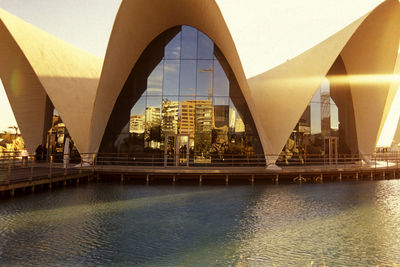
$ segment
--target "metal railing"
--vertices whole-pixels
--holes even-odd
[[[68,161],[63,160],[58,157],[51,156],[48,158],[40,158],[35,155],[23,155],[16,153],[3,153],[0,157],[0,186],[10,184],[24,182],[31,182],[42,179],[47,178],[51,180],[55,177],[65,176],[82,172],[86,167],[79,168],[82,161],[79,156],[79,161],[76,159],[72,160],[79,163],[71,163],[68,159]],[[68,157],[70,155],[64,155]],[[92,169],[94,171],[93,166]]]
[[[343,169],[350,168],[362,170],[363,169],[393,169],[398,170],[400,163],[400,153],[396,152],[385,152],[362,156],[354,155],[340,155],[337,157],[329,157],[319,154],[310,154],[299,157],[292,157],[286,161],[282,155],[271,154],[265,155],[233,155],[227,154],[211,157],[196,157],[192,155],[170,154],[153,154],[149,155],[139,154],[130,155],[126,153],[82,153],[78,156],[64,155],[58,155],[43,159],[34,155],[23,156],[18,154],[3,154],[0,158],[0,184],[27,181],[31,181],[37,179],[47,178],[51,179],[56,176],[67,176],[68,174],[80,172],[84,170],[94,172],[97,167],[114,165],[125,166],[176,168],[185,167],[208,167],[217,168],[248,167],[266,167],[266,159],[278,160],[277,165],[283,168],[298,168]]]

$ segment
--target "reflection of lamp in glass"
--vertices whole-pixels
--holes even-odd
[[[199,72],[210,72],[210,83],[209,96],[209,100],[212,97],[213,93],[213,86],[212,88],[213,80],[213,71],[214,71],[212,67],[208,68],[210,69],[200,69]]]

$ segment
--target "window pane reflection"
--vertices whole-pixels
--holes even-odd
[[[137,63],[138,73],[129,77],[129,81],[118,98],[104,136],[100,150],[106,152],[128,153],[132,158],[151,155],[156,158],[163,158],[167,155],[166,164],[171,166],[175,164],[204,164],[223,163],[227,155],[232,161],[232,154],[242,156],[248,156],[253,153],[252,144],[260,143],[252,131],[251,126],[247,128],[240,114],[250,114],[246,104],[229,67],[221,52],[217,48],[218,60],[214,54],[214,43],[204,34],[189,26],[175,27],[165,34],[164,40],[162,35],[150,44]],[[121,121],[120,128],[108,127],[115,121]],[[179,31],[164,47],[160,47],[170,36]],[[176,153],[184,153],[184,155],[173,155]],[[233,103],[229,95],[235,98]],[[139,99],[133,104],[135,100],[133,96]],[[229,75],[224,72],[228,69]]]
[[[218,60],[214,60],[214,75],[213,88],[213,92],[214,96],[229,96],[229,81],[221,65]]]
[[[178,59],[180,58],[181,44],[181,33],[179,33],[166,45],[165,50],[165,59]]]
[[[162,134],[177,134],[178,124],[179,104],[178,97],[165,97],[167,98],[163,98],[162,102],[161,113],[161,126]]]
[[[162,140],[161,137],[161,97],[152,97],[148,96],[147,99],[147,104],[145,112],[145,123],[146,127],[145,136],[145,146],[150,149],[160,149]]]
[[[199,96],[212,96],[213,94],[213,61],[211,60],[198,60],[197,67],[197,88],[196,95]]]
[[[195,114],[195,130],[194,151],[195,157],[200,164],[203,160],[206,161],[210,157],[211,141],[211,133],[213,125],[213,112],[212,101],[206,97],[196,97]]]
[[[179,69],[180,61],[178,60],[165,60],[164,63],[164,78],[163,91],[163,95],[166,95],[177,96],[179,92]]]
[[[182,44],[181,59],[196,59],[197,57],[197,30],[191,27],[186,26],[182,26]]]
[[[196,90],[197,66],[197,61],[195,60],[183,60],[181,61],[180,70],[180,95],[185,96],[195,96],[196,94]]]
[[[147,95],[160,95],[162,94],[163,82],[163,70],[164,66],[163,61],[161,61],[152,72],[149,77],[148,79],[147,88]]]
[[[201,32],[198,32],[198,59],[213,59],[214,51],[213,46],[214,48],[214,45],[212,41],[208,36]]]
[[[348,149],[345,144],[345,140],[341,139],[344,135],[344,131],[339,135],[340,122],[339,121],[339,109],[332,97],[329,80],[325,78],[318,89],[313,96],[311,102],[304,112],[282,151],[278,161],[281,164],[298,164],[313,163],[311,164],[337,163],[339,150],[346,153]],[[341,88],[340,92],[334,92],[337,98],[339,94],[339,102],[345,89]],[[350,106],[353,103],[349,102]]]

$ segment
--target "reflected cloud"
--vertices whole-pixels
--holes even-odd
[[[162,92],[162,88],[160,87],[149,87],[146,89],[150,92]]]
[[[179,70],[179,64],[165,64],[164,69],[165,72],[178,72]]]

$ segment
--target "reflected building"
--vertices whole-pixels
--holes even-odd
[[[249,110],[232,72],[223,55],[208,36],[194,28],[187,26],[178,26],[163,33],[150,44],[138,61],[116,103],[104,135],[99,151],[113,153],[123,151],[133,156],[154,156],[154,152],[159,158],[166,153],[170,155],[180,153],[189,154],[192,164],[209,164],[216,160],[222,160],[226,155],[234,153],[240,155],[256,156],[257,151],[262,156],[262,148]],[[125,129],[123,121],[130,109],[129,133]]]
[[[140,134],[144,133],[145,128],[144,119],[145,119],[143,115],[132,115],[130,116],[129,129],[129,133],[133,133]]]
[[[277,163],[286,165],[291,163],[304,164],[308,162],[316,163],[337,163],[339,159],[339,154],[356,154],[357,150],[349,150],[348,142],[351,144],[357,142],[356,136],[350,130],[343,127],[340,122],[344,124],[350,121],[354,121],[354,117],[345,117],[344,112],[351,107],[349,101],[343,103],[344,97],[346,91],[343,87],[338,88],[335,84],[329,81],[330,73],[323,81],[304,112],[283,149]],[[342,103],[340,110],[333,98]],[[336,64],[340,64],[340,59],[338,59]]]
[[[161,124],[161,128],[163,133],[177,134],[178,125],[179,107],[179,102],[177,101],[164,100],[162,101]]]

